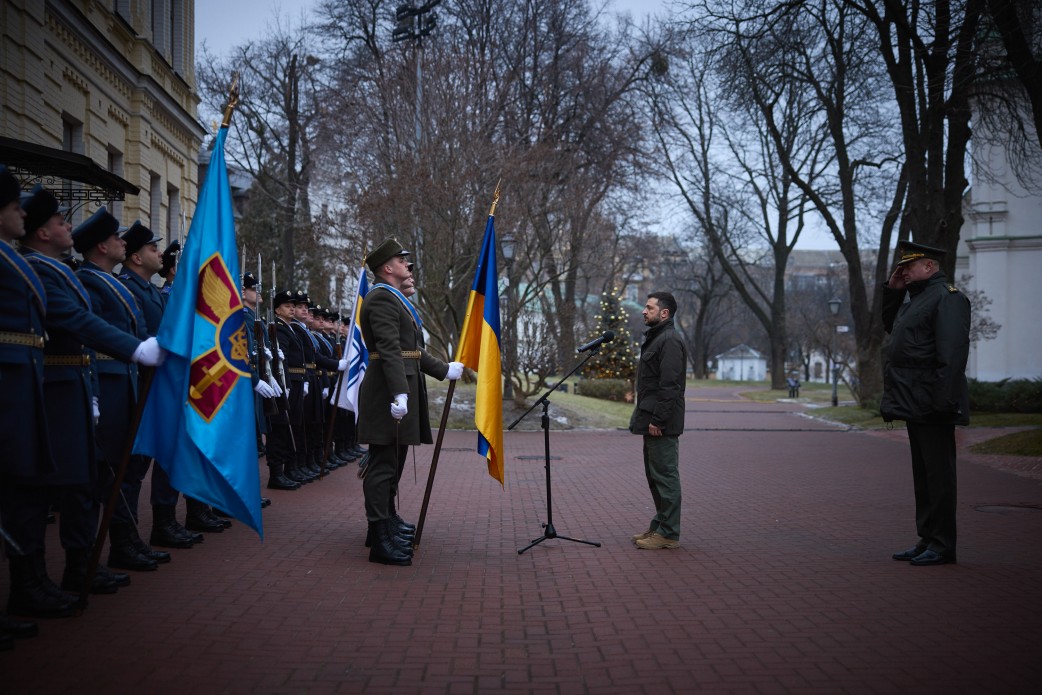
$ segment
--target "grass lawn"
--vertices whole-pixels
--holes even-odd
[[[583,429],[626,429],[634,405],[580,396],[574,393],[575,379],[569,379],[567,393],[556,391],[549,396],[549,412],[552,430]],[[982,453],[1004,453],[1028,456],[1042,456],[1042,413],[971,413],[971,427],[1036,427],[1041,429],[1001,436],[976,445],[973,450]],[[842,406],[831,408],[831,385],[812,383],[801,386],[799,402],[807,405],[809,415],[863,429],[882,429],[888,426],[877,412],[852,405],[853,394],[841,383],[838,396]],[[771,390],[766,382],[695,381],[688,380],[687,396],[703,388],[736,387],[749,388],[740,395],[756,402],[775,402],[787,398],[788,390]],[[449,429],[474,429],[474,413],[476,384],[457,382],[447,425]],[[449,383],[428,379],[432,429],[439,427]],[[523,409],[511,402],[504,404],[504,427],[508,426],[535,401],[533,396]],[[515,429],[524,430],[539,430],[542,410],[540,404]],[[893,427],[903,427],[903,422],[894,422]]]
[[[971,451],[982,454],[995,454],[1042,457],[1042,429],[1034,429],[1005,435],[976,444],[970,447]]]

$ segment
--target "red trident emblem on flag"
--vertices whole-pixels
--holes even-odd
[[[199,415],[209,422],[217,414],[240,377],[250,377],[247,340],[240,296],[222,257],[215,253],[199,270],[199,284],[196,302],[196,313],[214,326],[214,347],[192,361],[189,379],[189,402]]]

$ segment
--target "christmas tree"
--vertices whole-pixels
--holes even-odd
[[[611,293],[605,292],[600,299],[600,313],[596,316],[602,332],[611,331],[615,334],[613,341],[602,344],[599,353],[589,360],[583,370],[583,375],[590,379],[614,379],[625,380],[632,383],[636,374],[636,356],[633,341],[627,325],[627,318],[621,305],[622,297],[615,294],[616,290]]]

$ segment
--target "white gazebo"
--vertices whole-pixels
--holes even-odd
[[[726,351],[716,356],[716,378],[722,380],[747,381],[764,381],[767,376],[767,361],[763,354],[745,344],[741,344]]]

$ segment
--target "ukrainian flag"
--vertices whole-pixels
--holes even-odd
[[[502,384],[499,301],[494,224],[494,214],[489,214],[474,281],[472,286],[456,359],[477,373],[478,382],[476,396],[475,424],[479,433],[477,452],[486,457],[489,474],[504,484],[502,400]]]
[[[222,127],[218,132],[193,222],[184,246],[178,273],[156,338],[169,353],[163,365],[155,372],[133,451],[152,457],[168,472],[173,487],[187,495],[226,511],[263,535],[260,507],[260,487],[254,426],[255,408],[249,360],[247,330],[239,288],[240,266],[236,244],[232,202],[224,152],[228,127]]]

